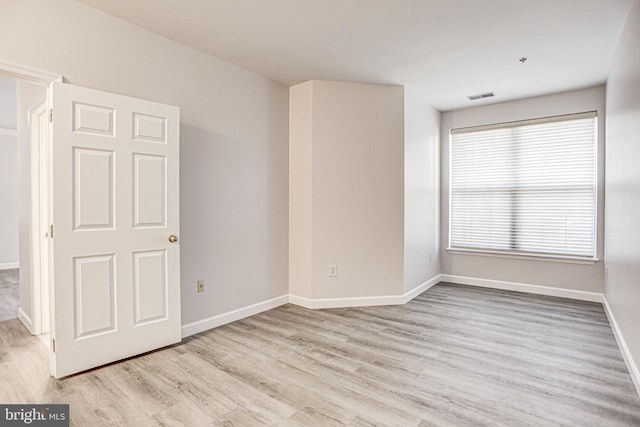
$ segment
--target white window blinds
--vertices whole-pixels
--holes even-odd
[[[596,176],[596,113],[587,113],[472,128],[452,130],[450,144],[450,248],[454,249],[591,258],[595,258]]]

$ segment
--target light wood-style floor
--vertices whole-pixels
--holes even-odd
[[[19,269],[11,269],[7,270],[0,270],[0,321],[18,318],[19,300]]]
[[[16,319],[0,323],[0,403],[70,403],[72,425],[176,426],[180,425],[373,426],[640,426],[640,404],[601,304],[440,283],[404,306],[374,307],[315,311],[288,305],[185,339],[182,344],[62,380],[49,379],[46,353],[38,339],[29,335]]]

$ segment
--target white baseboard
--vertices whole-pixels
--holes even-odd
[[[187,324],[182,326],[182,336],[183,338],[211,329],[266,311],[288,303],[289,301],[289,295],[282,295],[282,296],[248,306],[195,322]]]
[[[638,394],[640,397],[640,372],[629,350],[621,330],[620,329],[606,297],[603,297],[603,305],[613,331],[615,337],[622,354],[632,380]]]
[[[221,326],[280,306],[289,303],[312,309],[391,305],[403,305],[440,282],[449,282],[458,284],[552,296],[602,303],[611,325],[618,344],[637,392],[640,396],[640,372],[628,348],[609,305],[603,294],[591,292],[503,281],[492,280],[445,274],[439,274],[427,281],[402,295],[364,297],[330,298],[312,299],[291,294],[278,297],[182,326],[182,334],[183,338]],[[33,333],[32,320],[19,308],[19,317],[23,324]]]
[[[388,296],[353,297],[333,298],[318,298],[312,299],[295,295],[289,295],[289,303],[310,309],[339,308],[388,305],[400,305],[404,303],[402,295]]]
[[[466,285],[546,295],[602,303],[603,295],[599,293],[519,283],[475,278],[455,275],[439,274],[403,295],[398,295],[367,297],[329,298],[312,299],[295,295],[290,295],[289,302],[293,304],[312,309],[335,308],[368,306],[387,305],[399,305],[407,303],[420,294],[440,282],[448,282]]]
[[[603,294],[594,292],[583,291],[560,288],[503,281],[492,280],[453,275],[442,274],[439,279],[444,282],[449,282],[458,284],[522,292],[566,298],[601,303],[603,302]]]
[[[313,299],[291,294],[289,297],[289,303],[311,309],[340,308],[389,305],[401,305],[405,304],[423,292],[440,282],[440,275],[437,275],[432,278],[404,294],[397,295],[359,297],[325,298],[317,298]]]
[[[14,262],[10,263],[0,263],[0,270],[16,269],[19,268],[19,262]]]
[[[440,281],[440,274],[402,295],[373,297],[310,299],[294,295],[284,295],[262,302],[181,326],[181,333],[183,338],[218,327],[280,306],[289,303],[312,309],[327,308],[350,307],[384,305],[400,305],[408,302]]]
[[[20,307],[18,311],[18,317],[19,319],[29,331],[33,336],[34,334],[34,328],[32,318],[27,315],[26,314],[22,309],[22,307]]]
[[[416,297],[432,287],[442,281],[441,276],[443,275],[439,274],[411,290],[407,292],[403,295],[403,304],[408,303]]]

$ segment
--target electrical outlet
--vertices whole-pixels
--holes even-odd
[[[337,277],[337,265],[335,264],[330,264],[329,267],[329,271],[328,276],[331,277]]]
[[[204,292],[205,290],[205,281],[203,280],[198,280],[197,283],[197,291],[200,292]]]

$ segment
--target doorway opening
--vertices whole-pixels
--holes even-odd
[[[18,146],[30,153],[18,157],[23,168],[19,181],[29,183],[20,194],[20,220],[29,223],[20,229],[20,319],[27,328],[49,345],[51,375],[59,378],[179,342],[181,338],[180,294],[179,200],[179,134],[180,112],[178,107],[77,86],[21,68],[9,66],[9,75],[17,79],[18,114],[24,114],[24,121],[18,120]],[[0,74],[7,74],[7,65],[0,63]],[[25,97],[38,92],[41,96]]]
[[[46,345],[50,346],[49,331],[49,246],[47,231],[49,216],[49,145],[47,111],[47,87],[51,81],[61,81],[60,77],[48,73],[0,62],[0,129],[10,129],[0,133],[0,145],[2,163],[13,162],[13,167],[0,168],[0,188],[3,198],[3,207],[0,213],[0,223],[8,229],[2,230],[4,243],[0,250],[0,307],[7,306],[5,319],[0,311],[0,321],[18,318],[31,333],[39,336]],[[9,122],[3,125],[2,119]]]

